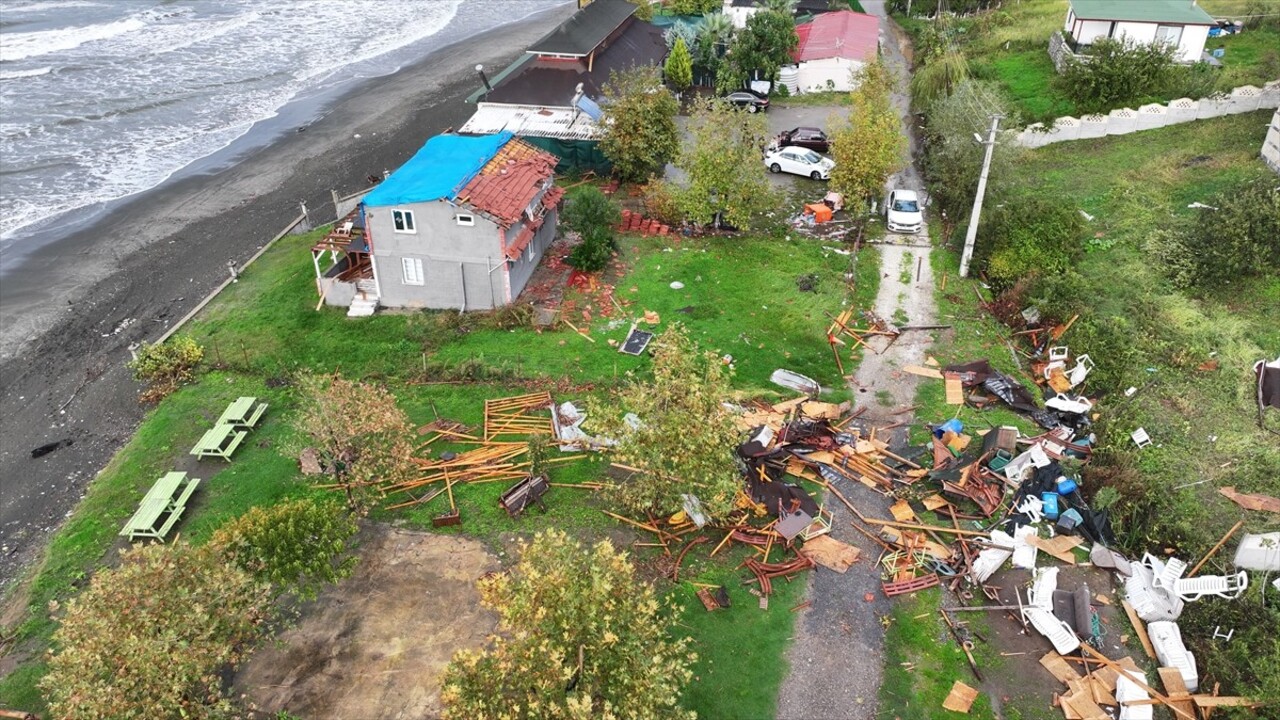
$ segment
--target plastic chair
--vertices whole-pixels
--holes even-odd
[[[1154,443],[1144,428],[1139,428],[1131,433],[1131,438],[1140,449],[1150,446]]]

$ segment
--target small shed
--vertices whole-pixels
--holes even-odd
[[[1139,43],[1165,42],[1176,47],[1175,61],[1193,64],[1201,59],[1210,28],[1217,25],[1214,19],[1194,2],[1186,0],[1071,0],[1062,32],[1073,53],[1086,53],[1088,46],[1101,39],[1108,38],[1118,39],[1127,38]]]

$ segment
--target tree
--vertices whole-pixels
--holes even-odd
[[[669,13],[677,15],[705,15],[721,7],[721,0],[670,0],[666,3]]]
[[[365,512],[381,493],[380,487],[411,478],[415,468],[412,462],[412,427],[405,413],[397,406],[395,397],[383,387],[342,378],[338,373],[332,376],[307,374],[301,376],[298,382],[300,405],[295,424],[298,434],[315,449],[322,468],[344,492],[348,506],[353,512]]]
[[[707,14],[698,30],[692,50],[694,67],[699,71],[699,77],[716,78],[724,55],[732,41],[736,30],[730,18],[721,12]]]
[[[620,503],[633,513],[673,514],[683,508],[685,493],[695,496],[710,518],[723,518],[730,512],[743,481],[733,455],[738,439],[732,420],[721,404],[729,396],[728,375],[722,360],[713,353],[699,351],[683,325],[674,324],[653,342],[652,379],[636,380],[619,391],[613,402],[591,413],[593,418],[604,418],[604,434],[618,439],[616,452],[621,461],[645,470],[619,486],[615,494]],[[640,418],[638,428],[620,421],[626,411]]]
[[[674,46],[665,63],[665,70],[666,78],[678,92],[682,92],[692,86],[692,60],[686,44],[684,38],[677,38]]]
[[[652,20],[654,16],[654,7],[650,0],[630,0],[637,8],[634,15],[637,20],[648,22]]]
[[[921,109],[926,109],[937,99],[949,96],[964,81],[971,75],[966,57],[962,51],[951,48],[918,67],[912,77],[910,84],[913,105]]]
[[[663,87],[659,68],[646,66],[612,73],[603,91],[607,101],[604,107],[603,134],[600,143],[601,152],[609,159],[617,173],[626,181],[639,182],[661,172],[677,153],[680,140],[675,118],[679,110],[678,101]]]
[[[349,542],[358,530],[357,524],[348,511],[336,503],[299,498],[284,501],[268,507],[254,507],[242,516],[223,525],[213,535],[210,544],[235,564],[261,581],[278,586],[282,592],[293,592],[305,599],[313,599],[320,588],[349,576],[357,560],[347,553]]]
[[[581,235],[581,241],[572,251],[568,261],[573,267],[586,272],[595,272],[605,268],[615,248],[615,229],[621,220],[619,207],[598,188],[591,185],[585,185],[572,194],[561,217],[565,226]]]
[[[744,229],[750,225],[753,213],[768,207],[770,202],[770,189],[760,162],[760,152],[767,142],[768,122],[759,114],[750,114],[721,100],[705,99],[695,104],[688,125],[690,137],[675,164],[687,174],[688,184],[678,192],[677,205],[687,217],[703,223],[725,222]]]
[[[1271,182],[1248,182],[1216,195],[1206,203],[1209,207],[1199,209],[1193,222],[1157,233],[1147,244],[1152,253],[1163,261],[1166,272],[1178,286],[1209,290],[1227,288],[1247,278],[1280,275],[1280,193]]]
[[[930,197],[933,204],[945,217],[945,226],[962,222],[970,212],[981,168],[985,148],[972,140],[975,133],[985,137],[990,127],[990,114],[1004,114],[1003,127],[1018,127],[1020,122],[1015,108],[994,84],[985,81],[965,80],[949,96],[940,98],[929,107],[924,135],[925,157],[925,171],[930,181]],[[1025,151],[1012,142],[998,142],[994,148],[988,184],[988,197],[999,197],[1004,193],[1009,178],[1016,177],[1011,169]]]
[[[759,5],[761,10],[778,13],[787,16],[792,16],[795,14],[798,0],[763,0]]]
[[[695,714],[680,707],[682,691],[692,676],[690,665],[696,658],[688,649],[688,639],[672,640],[673,622],[662,613],[653,587],[636,579],[632,563],[606,539],[588,550],[562,532],[549,529],[520,547],[520,560],[511,571],[480,579],[481,603],[499,613],[499,632],[487,650],[458,652],[444,672],[442,694],[446,719],[589,719],[626,720],[693,719]]]
[[[49,702],[51,716],[70,720],[112,718],[217,718],[232,708],[222,693],[219,671],[240,661],[242,648],[255,634],[269,607],[269,589],[210,549],[176,544],[139,547],[122,553],[120,567],[97,571],[88,589],[68,603],[53,638],[48,674],[39,682]]]
[[[1070,60],[1057,80],[1063,92],[1084,112],[1102,112],[1143,100],[1161,92],[1173,76],[1176,46],[1170,43],[1144,43],[1126,37],[1121,40],[1103,38],[1092,43],[1086,60]]]
[[[771,81],[776,80],[781,65],[791,62],[791,52],[797,47],[799,42],[793,19],[790,15],[764,10],[750,15],[744,29],[735,35],[725,62],[721,66],[717,78],[717,87],[721,92],[730,91],[741,86],[756,73]]]
[[[856,88],[851,93],[853,106],[847,121],[836,128],[832,135],[831,153],[836,164],[831,173],[830,184],[833,189],[850,197],[866,200],[879,197],[889,176],[904,166],[907,143],[891,100],[891,81],[887,68],[878,60],[863,67],[855,73]]]

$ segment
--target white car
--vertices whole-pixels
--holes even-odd
[[[815,180],[829,180],[831,170],[835,167],[834,161],[806,148],[791,146],[767,150],[764,159],[764,164],[773,173],[786,172],[811,178]]]
[[[888,228],[890,232],[906,234],[916,234],[923,228],[923,215],[919,198],[915,191],[903,189],[895,189],[890,193],[885,205],[885,210]]]

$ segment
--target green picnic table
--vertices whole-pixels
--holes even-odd
[[[246,428],[254,428],[268,407],[266,402],[259,403],[256,397],[240,397],[229,405],[218,420],[217,424],[228,424]]]
[[[242,430],[233,424],[219,423],[206,432],[189,453],[201,458],[208,457],[220,457],[230,462],[231,456],[248,434],[248,430]]]
[[[187,472],[170,472],[158,479],[141,501],[138,509],[125,525],[119,534],[133,540],[140,536],[153,537],[162,541],[169,531],[182,515],[187,501],[200,483],[199,479],[187,477]]]

